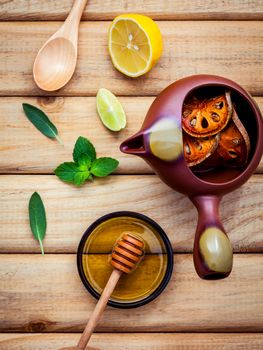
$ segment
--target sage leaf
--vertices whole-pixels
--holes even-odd
[[[96,158],[96,151],[92,143],[87,139],[81,136],[77,138],[77,140],[74,147],[73,154],[73,158],[74,162],[78,163],[79,159],[82,156],[80,155],[86,154],[90,159],[92,163]]]
[[[44,205],[40,196],[37,192],[34,192],[31,197],[29,203],[29,214],[30,224],[31,230],[34,236],[39,242],[41,250],[42,255],[44,255],[43,240],[45,236],[46,230],[46,216],[45,209]]]
[[[22,106],[25,113],[30,122],[38,129],[41,133],[50,138],[56,138],[59,143],[63,144],[63,143],[58,134],[58,131],[56,127],[50,120],[46,114],[41,110],[34,106],[23,102]]]
[[[113,172],[118,166],[119,163],[118,160],[111,158],[107,157],[103,157],[95,160],[92,164],[91,169],[91,173],[96,176],[99,177],[103,177],[107,176]]]

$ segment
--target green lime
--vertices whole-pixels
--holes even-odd
[[[126,126],[126,117],[125,113],[121,104],[114,94],[113,94],[108,90],[104,88],[100,88],[98,92],[96,98],[97,110],[103,124],[109,129],[113,131],[118,131],[122,129]]]

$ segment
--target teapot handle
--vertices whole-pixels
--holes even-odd
[[[194,258],[194,263],[197,274],[202,278],[207,279],[219,279],[227,277],[230,273],[232,269],[233,257],[233,253],[231,244],[219,217],[219,208],[220,198],[218,196],[210,195],[206,195],[202,196],[198,196],[191,198],[198,211],[198,223],[195,235],[193,256]]]

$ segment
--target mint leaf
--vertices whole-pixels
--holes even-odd
[[[60,164],[55,170],[54,172],[56,176],[58,176],[62,181],[73,183],[74,181],[74,177],[78,167],[76,166],[78,165],[73,162],[67,162]]]
[[[90,172],[88,170],[84,171],[80,171],[79,169],[79,171],[75,173],[74,180],[74,184],[77,186],[81,186],[86,180],[90,178]]]
[[[91,161],[90,157],[86,154],[82,154],[79,159],[78,162],[78,168],[81,170],[89,170],[91,166],[92,161]]]
[[[55,175],[63,181],[75,184],[76,186],[80,186],[87,180],[93,181],[93,175],[99,177],[104,177],[108,175],[114,171],[117,167],[119,163],[116,159],[105,157],[96,159],[96,152],[94,147],[90,141],[83,137],[79,137],[75,145],[73,153],[74,162],[66,162],[59,165],[54,171]]]
[[[85,138],[80,136],[77,140],[74,147],[73,154],[73,158],[76,163],[78,163],[79,159],[80,159],[81,155],[86,154],[90,159],[92,163],[96,158],[96,151],[93,145],[89,140]]]
[[[117,167],[119,163],[116,159],[111,158],[107,157],[103,157],[97,159],[92,163],[91,170],[90,170],[92,174],[98,177],[104,177],[112,173]]]
[[[74,180],[74,184],[78,186],[82,185],[87,179],[90,180],[92,179],[92,176],[89,171],[91,166],[91,160],[89,156],[85,154],[82,154],[79,159],[78,162],[77,172],[75,173]]]
[[[59,178],[65,182],[73,183],[77,186],[81,186],[85,181],[85,180],[90,179],[91,181],[92,176],[90,173],[89,169],[90,165],[90,161],[89,158],[81,158],[81,165],[77,165],[76,163],[72,162],[67,162],[63,163],[56,168],[54,172]],[[84,163],[85,159],[89,161],[89,163]]]

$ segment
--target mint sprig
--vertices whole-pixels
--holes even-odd
[[[105,177],[112,173],[118,166],[119,163],[118,160],[108,157],[96,158],[96,151],[93,145],[90,141],[83,137],[79,137],[76,142],[74,147],[73,154],[73,158],[74,162],[66,162],[59,165],[54,171],[55,175],[65,182],[72,183],[77,186],[83,185],[85,181],[93,179],[93,176],[100,177]]]
[[[80,136],[77,140],[74,147],[73,154],[73,159],[75,163],[78,163],[80,159],[81,155],[86,154],[84,155],[88,155],[92,163],[95,159],[96,161],[96,151],[93,145],[89,140],[85,138]]]

